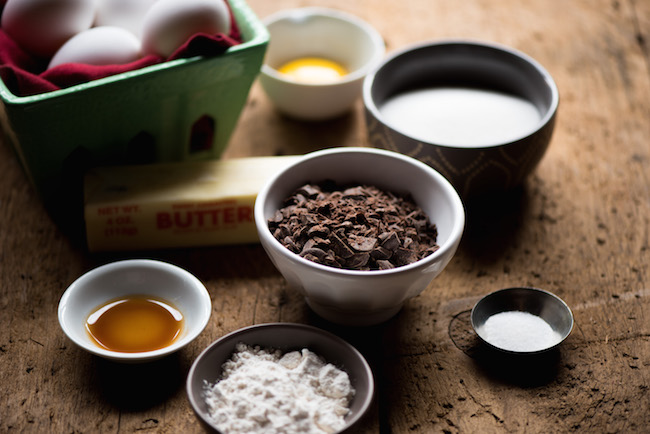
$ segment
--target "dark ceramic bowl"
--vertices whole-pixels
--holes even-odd
[[[550,74],[536,61],[522,53],[507,47],[487,43],[466,41],[441,41],[415,45],[390,55],[375,71],[367,76],[364,82],[363,95],[370,144],[375,147],[396,151],[416,158],[428,164],[444,175],[465,199],[489,192],[502,192],[519,185],[535,169],[548,147],[553,131],[559,100],[558,90]],[[469,89],[494,93],[524,102],[537,112],[534,119],[525,124],[514,122],[509,115],[498,118],[498,111],[489,112],[487,118],[497,115],[497,122],[484,120],[493,125],[501,121],[511,121],[498,137],[477,131],[477,138],[465,139],[463,135],[474,129],[473,120],[461,120],[453,128],[448,121],[442,128],[425,125],[434,131],[429,134],[413,134],[404,121],[389,117],[384,109],[389,100],[406,92],[438,88]],[[470,102],[463,110],[468,113],[476,107]],[[450,129],[445,137],[435,134],[444,129]],[[423,109],[420,114],[428,115]]]
[[[355,390],[355,394],[350,404],[350,411],[346,418],[346,425],[342,433],[358,425],[370,407],[374,394],[374,379],[371,369],[362,354],[351,345],[336,335],[318,328],[302,324],[288,323],[268,323],[243,328],[222,337],[205,349],[194,362],[188,374],[186,389],[189,401],[202,426],[209,432],[219,432],[210,420],[204,394],[205,382],[213,384],[221,378],[223,363],[230,358],[237,344],[242,342],[253,346],[257,345],[263,348],[279,349],[285,352],[307,348],[322,357],[326,361],[347,372],[351,383]]]

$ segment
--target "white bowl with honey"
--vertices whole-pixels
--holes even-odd
[[[59,322],[65,334],[76,344],[90,353],[109,359],[126,362],[141,362],[157,359],[179,350],[198,336],[208,323],[212,309],[210,297],[204,285],[188,271],[171,264],[155,260],[135,259],[115,262],[98,267],[82,275],[67,288],[60,301],[58,311]]]
[[[339,10],[315,7],[282,10],[263,20],[270,34],[270,40],[260,77],[260,83],[271,101],[280,112],[297,119],[313,121],[329,119],[342,115],[349,111],[360,96],[363,80],[367,73],[381,61],[385,53],[385,45],[381,36],[371,25],[357,17]]]

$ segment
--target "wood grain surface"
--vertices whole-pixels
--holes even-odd
[[[204,347],[222,335],[247,325],[277,321],[305,322],[333,331],[353,343],[368,359],[376,376],[378,392],[374,406],[361,432],[528,432],[649,432],[650,410],[650,2],[643,0],[576,0],[360,1],[248,0],[260,18],[280,9],[311,5],[333,7],[355,14],[373,24],[385,39],[389,52],[411,43],[448,38],[469,38],[506,44],[535,57],[554,77],[560,90],[560,109],[551,147],[535,172],[520,189],[501,197],[469,204],[467,229],[458,252],[444,272],[421,295],[409,301],[394,319],[375,327],[350,329],[323,322],[307,308],[301,296],[290,290],[259,245],[217,247],[121,254],[90,254],[51,220],[6,143],[0,147],[0,432],[201,432],[184,393],[184,380],[191,363]],[[156,258],[179,264],[206,284],[213,301],[213,315],[207,328],[196,341],[172,357],[148,365],[119,365],[95,358],[74,346],[62,333],[56,316],[58,301],[66,287],[85,271],[113,260],[136,257]],[[480,297],[494,290],[513,286],[535,286],[554,292],[568,303],[575,315],[575,329],[558,351],[532,359],[502,358],[480,347],[469,323],[469,310]],[[368,146],[361,101],[348,116],[324,123],[302,123],[279,116],[255,82],[224,159],[253,155],[299,154],[334,146]]]

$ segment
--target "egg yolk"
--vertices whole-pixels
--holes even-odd
[[[336,62],[327,59],[315,57],[306,57],[293,60],[285,64],[278,69],[279,72],[288,76],[297,81],[312,84],[322,84],[334,82],[349,73],[343,66]]]

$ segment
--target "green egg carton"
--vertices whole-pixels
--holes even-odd
[[[242,43],[230,48],[223,54],[212,57],[200,56],[170,61],[51,92],[25,97],[15,96],[0,80],[0,95],[2,102],[0,121],[4,135],[14,148],[28,177],[49,209],[56,211],[62,207],[80,205],[83,174],[88,168],[103,165],[205,160],[219,158],[226,147],[245,103],[252,84],[260,70],[269,40],[269,33],[244,0],[228,0],[242,37]]]

